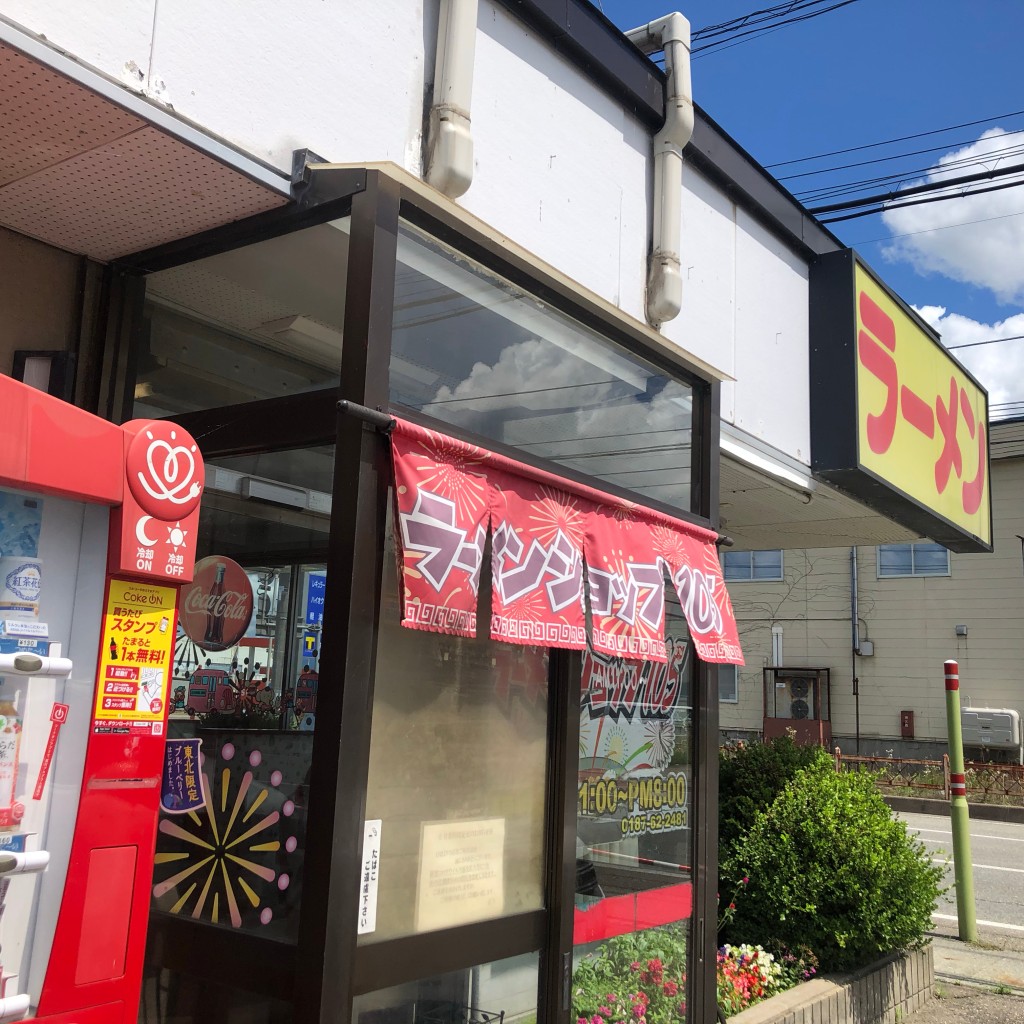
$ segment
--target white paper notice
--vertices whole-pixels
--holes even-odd
[[[502,916],[504,906],[504,881],[503,877],[505,818],[426,823],[422,824],[416,923],[416,931],[429,931]]]
[[[376,927],[376,917],[380,856],[382,819],[374,819],[365,821],[364,831],[362,876],[360,884],[360,896],[357,934],[372,933]]]

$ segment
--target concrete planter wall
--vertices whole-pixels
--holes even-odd
[[[895,954],[849,975],[836,975],[807,982],[729,1018],[729,1024],[894,1024],[919,1008],[932,997],[934,986],[933,950],[930,944],[920,950],[903,954]]]

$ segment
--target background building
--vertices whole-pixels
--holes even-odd
[[[856,752],[858,701],[852,679],[858,678],[861,753],[936,758],[947,746],[942,664],[947,658],[959,661],[963,706],[1011,709],[1024,716],[1024,689],[1020,671],[1024,650],[1021,612],[1024,607],[1024,422],[1014,420],[992,423],[991,440],[994,545],[991,553],[960,555],[928,541],[877,547],[859,544],[855,549],[859,655],[854,654],[851,598],[854,592],[852,548],[823,547],[726,553],[723,558],[746,656],[745,668],[723,670],[721,722],[725,736],[753,735],[762,729],[762,668],[772,665],[830,669],[833,737],[846,754]],[[913,714],[909,729],[904,715]]]

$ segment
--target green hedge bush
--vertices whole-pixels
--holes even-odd
[[[749,878],[726,917],[725,938],[732,942],[778,943],[793,950],[805,944],[815,952],[823,970],[847,970],[869,963],[885,953],[920,945],[931,924],[931,916],[941,891],[942,866],[933,864],[923,845],[909,836],[903,823],[895,819],[867,773],[837,773],[827,755],[794,775],[768,808],[758,813],[745,837],[735,847],[735,867]]]
[[[723,891],[732,888],[742,875],[734,863],[736,850],[760,813],[767,809],[797,773],[812,764],[832,764],[832,759],[822,747],[797,745],[790,737],[781,737],[765,743],[741,744],[721,749],[719,759],[719,851],[721,884]]]

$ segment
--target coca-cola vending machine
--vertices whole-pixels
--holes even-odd
[[[165,780],[165,744],[180,586],[191,579],[204,473],[194,439],[171,423],[152,420],[113,425],[11,379],[0,376],[0,1021],[26,1018],[63,1024],[127,1024],[137,1019],[158,811]]]

